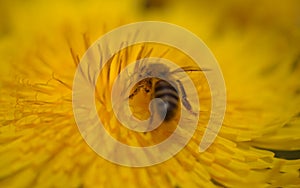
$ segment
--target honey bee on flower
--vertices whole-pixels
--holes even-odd
[[[264,1],[216,1],[212,2],[200,1],[146,1],[131,0],[125,1],[107,1],[51,1],[1,1],[0,6],[0,74],[0,178],[0,187],[195,187],[246,187],[250,186],[265,187],[296,187],[300,184],[299,175],[300,164],[299,159],[300,142],[299,131],[299,62],[299,2]],[[214,53],[222,69],[227,88],[226,112],[222,127],[214,143],[203,153],[198,152],[199,140],[205,132],[211,106],[210,93],[203,80],[192,77],[198,88],[201,110],[199,124],[192,138],[184,149],[165,162],[152,166],[140,168],[132,168],[116,165],[98,156],[88,145],[81,136],[76,125],[72,108],[72,84],[75,71],[86,50],[98,37],[119,26],[142,20],[158,20],[170,22],[183,26],[200,36]],[[116,139],[133,146],[147,146],[155,144],[167,138],[173,127],[162,127],[152,134],[134,133],[121,126],[114,116],[107,96],[110,89],[113,75],[118,71],[117,55],[111,62],[111,75],[99,76],[99,83],[105,85],[107,90],[101,91],[95,89],[95,103],[101,103],[98,111],[104,127]],[[139,91],[129,102],[134,115],[142,119],[148,119],[149,113],[144,111],[148,106],[147,92]],[[129,63],[135,61],[141,47],[128,49],[130,57],[123,54],[119,59],[128,59]],[[170,53],[163,56],[175,61],[185,63],[185,58]],[[121,152],[114,148],[106,148],[102,149],[115,153]],[[146,152],[140,159],[152,157]],[[98,138],[89,138],[97,143]]]

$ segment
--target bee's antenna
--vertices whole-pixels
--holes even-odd
[[[202,69],[198,67],[190,66],[187,66],[183,67],[176,69],[173,71],[171,72],[173,73],[186,71],[184,72],[200,72],[207,71],[211,71],[211,69],[205,69],[207,68]]]

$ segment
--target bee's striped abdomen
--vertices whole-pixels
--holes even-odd
[[[178,107],[179,98],[177,90],[169,83],[167,81],[163,80],[160,80],[156,82],[154,90],[154,98],[159,98],[163,100],[166,103],[167,107],[167,112],[166,116],[164,120],[167,121],[171,119],[174,115]],[[159,110],[164,107],[162,107],[162,106],[158,106]]]

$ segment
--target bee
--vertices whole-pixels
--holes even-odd
[[[137,83],[133,91],[129,96],[129,99],[133,99],[136,94],[142,90],[146,93],[151,92],[151,99],[157,98],[161,99],[164,103],[158,103],[155,107],[154,112],[158,112],[161,119],[166,122],[170,121],[174,117],[179,106],[180,101],[185,108],[192,114],[197,115],[193,111],[190,102],[188,101],[184,86],[179,79],[175,79],[174,74],[183,70],[187,72],[192,71],[202,71],[201,69],[192,67],[182,67],[181,69],[177,69],[173,71],[170,71],[170,68],[163,64],[151,64],[146,66],[141,69],[145,74],[150,76],[153,75],[159,75],[162,77],[166,78],[166,80],[155,77],[149,77],[144,79]],[[166,109],[166,113],[165,117],[161,117],[165,114],[161,113]],[[152,74],[154,70],[156,74]]]

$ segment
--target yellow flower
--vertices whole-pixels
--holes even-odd
[[[1,2],[0,15],[0,46],[1,62],[0,94],[0,187],[183,187],[297,187],[300,183],[299,173],[300,165],[300,128],[299,93],[300,53],[299,48],[300,40],[299,1],[282,2],[258,1],[199,2],[195,1],[180,2],[174,1],[139,1],[138,0],[105,2],[91,1],[84,2],[70,1],[51,1]],[[204,153],[199,153],[198,146],[210,113],[204,113],[194,136],[185,148],[168,161],[149,167],[133,168],[116,165],[98,156],[85,142],[79,132],[75,122],[72,106],[72,84],[76,67],[88,47],[99,37],[112,29],[124,24],[144,20],[159,20],[171,22],[187,28],[203,39],[213,52],[218,60],[223,72],[227,90],[227,108],[223,125],[214,143]],[[112,115],[111,109],[98,107],[99,115],[112,136],[127,144],[139,146],[158,143],[169,135],[170,129],[162,128],[150,134],[131,133],[119,124]],[[209,93],[206,89],[200,96],[205,111],[209,112],[211,100],[204,100]],[[142,50],[142,46],[136,46],[125,59],[124,66]],[[97,100],[108,105],[108,91],[100,90]],[[131,104],[133,106],[148,106],[141,103],[140,97],[146,97],[141,91]],[[119,66],[116,55],[111,61],[111,71],[115,71]],[[133,108],[137,116],[145,119],[139,110],[145,109]],[[198,80],[191,74],[192,79],[198,84],[205,84],[205,80]],[[170,55],[179,65],[182,60]],[[110,81],[100,76],[99,83]],[[156,55],[160,52],[152,51],[151,55]],[[149,48],[143,50],[146,55]]]

